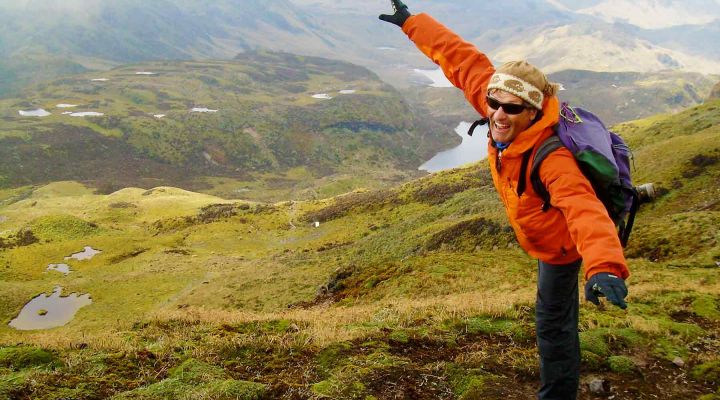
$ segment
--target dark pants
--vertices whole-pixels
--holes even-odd
[[[578,330],[579,296],[578,291],[578,274],[582,259],[567,265],[552,265],[539,261],[538,284],[536,307],[536,328],[537,340],[540,357],[540,365],[541,387],[538,393],[538,399],[545,400],[576,400],[579,383],[580,349]]]

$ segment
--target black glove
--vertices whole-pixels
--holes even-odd
[[[395,13],[391,15],[385,14],[380,15],[379,19],[396,25],[402,28],[405,22],[411,15],[409,11],[407,6],[400,0],[391,0],[391,3],[395,12]]]
[[[628,293],[624,280],[612,274],[603,272],[594,275],[588,280],[585,286],[585,294],[586,300],[600,306],[599,298],[597,297],[605,296],[609,301],[622,309],[626,309],[627,306],[624,300]]]

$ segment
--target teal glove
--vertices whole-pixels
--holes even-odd
[[[624,300],[628,293],[628,290],[623,279],[619,278],[615,275],[603,272],[594,275],[588,280],[585,286],[585,294],[586,300],[600,306],[599,297],[605,296],[611,303],[623,309],[628,308]]]
[[[385,14],[380,15],[379,19],[396,25],[402,28],[405,22],[411,15],[409,11],[407,6],[400,0],[391,0],[391,3],[395,12],[395,13],[391,15]]]

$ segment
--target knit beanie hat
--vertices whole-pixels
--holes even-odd
[[[506,63],[496,70],[490,81],[488,89],[499,89],[518,96],[537,109],[542,111],[542,105],[545,97],[551,97],[555,95],[559,89],[560,85],[556,83],[549,82],[545,74],[537,68],[525,61],[515,61]]]

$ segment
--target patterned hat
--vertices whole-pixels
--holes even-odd
[[[499,89],[518,96],[537,109],[542,111],[542,105],[545,97],[550,97],[556,94],[560,86],[559,84],[549,82],[545,74],[537,68],[525,61],[515,61],[506,63],[496,70],[495,74],[492,77],[488,89]]]

